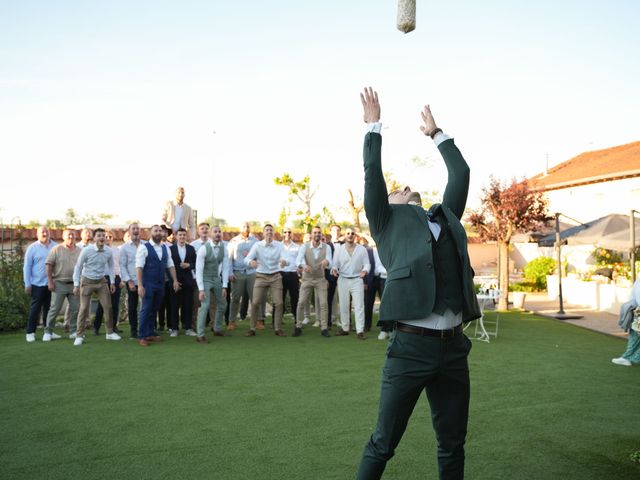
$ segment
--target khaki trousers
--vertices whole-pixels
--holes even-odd
[[[107,332],[109,334],[113,332],[113,319],[111,305],[111,298],[107,280],[103,278],[95,280],[82,277],[80,285],[80,307],[78,316],[77,329],[76,333],[78,337],[83,336],[89,317],[92,293],[96,293],[99,301],[103,308]]]
[[[276,331],[281,329],[281,324],[283,316],[283,295],[282,279],[280,273],[270,274],[265,274],[257,273],[256,276],[252,295],[250,329],[255,330],[257,321],[259,316],[260,305],[266,302],[268,291],[270,294],[275,307],[274,320],[274,328]]]
[[[52,293],[52,297],[51,306],[48,313],[45,329],[46,333],[52,333],[56,323],[56,319],[63,306],[65,299],[68,301],[68,306],[67,311],[69,318],[69,323],[74,331],[77,327],[77,321],[79,305],[79,297],[73,294],[73,282],[61,282],[54,279],[55,289]]]
[[[320,321],[321,329],[325,331],[328,327],[328,305],[327,301],[328,283],[324,277],[314,279],[303,279],[300,289],[300,294],[297,308],[296,321],[296,327],[301,329],[304,318],[304,311],[305,305],[308,305],[312,290],[315,291],[316,305],[319,305],[319,310],[316,308],[316,319]]]

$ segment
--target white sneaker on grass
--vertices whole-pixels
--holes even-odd
[[[73,334],[72,332],[69,336],[69,339],[76,339],[77,335],[74,331]]]
[[[50,333],[46,333],[46,331],[43,335],[42,340],[44,342],[50,342],[52,339],[52,335]]]
[[[63,338],[62,337],[54,332],[51,332],[49,335],[51,340],[55,340]],[[43,337],[43,341],[45,341],[44,339],[44,335]],[[47,335],[45,332],[45,336]]]
[[[316,328],[320,326],[320,324],[319,320],[316,320],[312,326],[312,327],[316,327]]]
[[[113,332],[111,333],[107,333],[106,335],[106,339],[109,340],[119,340],[122,338],[117,333]]]
[[[170,337],[178,337],[178,330],[170,330]]]
[[[74,341],[74,346],[78,346],[82,345],[84,341],[84,337],[76,337]]]
[[[187,329],[189,330],[186,330],[185,335],[188,336],[193,337],[197,336],[197,335],[195,331],[191,329]]]
[[[26,341],[29,343],[35,342],[36,340],[35,333],[27,333],[26,336]]]
[[[311,320],[307,317],[304,317],[302,324],[305,325],[307,325],[310,321]]]
[[[384,331],[381,331],[378,336],[377,338],[380,340],[385,340],[389,338],[389,333]]]
[[[624,366],[631,366],[632,364],[630,361],[622,357],[618,357],[620,358],[614,358],[611,360],[613,364]]]

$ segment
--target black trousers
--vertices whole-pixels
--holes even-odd
[[[41,312],[42,324],[46,326],[46,320],[50,306],[51,300],[51,293],[46,285],[44,286],[31,286],[31,302],[28,320],[26,333],[35,333],[38,321],[38,316]]]
[[[291,307],[291,311],[295,320],[296,317],[296,313],[299,296],[300,284],[300,280],[297,272],[280,272],[282,277],[283,291],[283,305],[285,305],[285,300],[288,291],[289,294]]]
[[[332,276],[329,270],[325,270],[325,277],[328,282],[327,294],[328,308],[328,326],[331,327],[332,325],[332,307],[334,296],[336,292],[337,286],[337,277]]]
[[[171,306],[172,286],[172,282],[166,281],[164,285],[164,295],[160,306],[158,310],[157,318],[159,327],[160,330],[164,330],[166,325],[170,322],[171,314]]]
[[[376,276],[371,283],[367,285],[367,289],[365,291],[365,331],[369,331],[372,326],[373,309],[375,302],[376,295],[377,293],[381,299],[382,293],[383,285],[381,288],[381,279],[384,286],[384,279],[382,279],[378,276]]]
[[[468,362],[467,358],[472,346],[470,340],[462,334],[452,338],[425,337],[396,330],[389,343],[385,363],[383,368],[380,401],[377,425],[365,447],[356,480],[376,480],[381,478],[388,460],[392,458],[406,428],[409,419],[422,392],[426,393],[431,412],[431,418],[438,445],[437,454],[440,480],[462,480],[464,476],[464,448],[467,430],[470,390]]]
[[[129,290],[127,289],[127,307],[130,329],[130,336],[137,338],[138,334],[138,307],[139,297],[136,286],[134,291]]]
[[[115,283],[116,287],[115,292],[110,294],[111,300],[113,322],[114,330],[117,326],[119,314],[119,310],[121,293],[121,289],[118,285],[122,282],[119,276],[115,276]],[[101,304],[99,302],[98,304],[94,321],[94,330],[97,331],[100,329],[104,315],[104,310]]]
[[[181,317],[182,326],[185,331],[191,329],[191,325],[193,310],[194,286],[183,283],[181,289],[171,294],[171,315],[169,323],[169,328],[173,330],[179,330],[179,321]]]

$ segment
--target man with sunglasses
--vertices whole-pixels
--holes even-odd
[[[357,476],[361,480],[380,479],[401,438],[420,394],[425,391],[430,405],[432,421],[438,444],[439,479],[444,480],[460,480],[464,478],[464,447],[467,429],[470,388],[467,358],[472,344],[463,333],[463,323],[480,317],[467,248],[467,238],[460,220],[464,212],[468,191],[470,170],[453,140],[438,128],[428,105],[421,113],[423,124],[419,129],[433,139],[443,158],[448,172],[448,180],[441,204],[436,204],[426,211],[422,208],[420,195],[408,187],[388,194],[381,164],[380,106],[377,93],[368,87],[361,96],[365,120],[369,129],[364,144],[365,194],[364,202],[367,218],[382,261],[388,273],[380,308],[378,325],[384,330],[395,330],[390,341],[383,371],[378,421],[375,430],[365,448]]]

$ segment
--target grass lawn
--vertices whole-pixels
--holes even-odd
[[[386,342],[377,341],[373,332],[367,342],[356,341],[355,336],[322,338],[316,328],[306,327],[301,338],[277,338],[268,329],[254,338],[244,338],[245,321],[231,338],[216,338],[208,345],[199,345],[190,337],[164,338],[162,344],[144,348],[127,339],[109,343],[102,337],[87,336],[86,345],[74,348],[68,338],[45,344],[39,341],[27,345],[23,333],[0,335],[0,479],[13,479],[339,479],[353,479],[363,447],[376,420],[380,373]],[[472,393],[465,476],[472,480],[521,479],[639,480],[640,466],[629,461],[629,454],[640,449],[640,369],[615,366],[609,360],[623,352],[626,344],[621,340],[529,314],[501,313],[499,337],[490,344],[475,342],[470,356]],[[436,478],[436,448],[425,396],[420,400],[394,459],[388,465],[385,478],[406,480]]]

